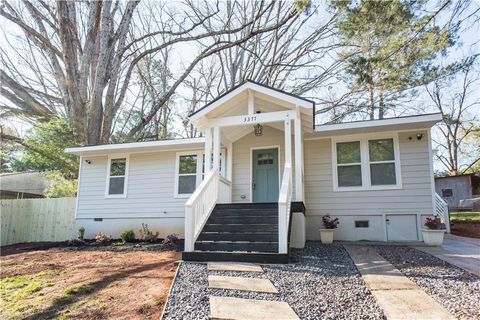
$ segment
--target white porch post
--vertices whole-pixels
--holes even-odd
[[[303,142],[301,122],[301,118],[298,109],[297,111],[297,115],[294,122],[295,130],[295,201],[303,201]]]
[[[287,163],[291,164],[292,160],[292,156],[291,139],[291,120],[289,114],[287,114],[285,120],[285,127],[284,125],[285,131],[285,163]]]
[[[231,142],[229,142],[227,146],[227,165],[226,170],[227,168],[226,176],[227,180],[231,182],[232,182],[233,172],[232,173],[233,167],[233,143]],[[230,187],[229,190],[229,197],[228,201],[231,202],[232,198],[232,187]]]
[[[226,176],[227,180],[232,181],[233,171],[232,173],[233,167],[233,143],[231,142],[230,141],[227,145],[227,157]]]
[[[282,202],[279,198],[279,208],[278,206],[279,213],[278,218],[279,246],[279,253],[284,254],[288,252],[288,227],[287,223],[290,212],[286,212],[290,206],[285,203],[285,200],[289,202],[289,199],[282,199]],[[291,136],[291,119],[289,114],[287,114],[285,120],[284,126],[285,136],[285,167],[290,166],[290,177],[287,179],[291,179],[291,165],[292,159]],[[285,181],[286,177],[282,177],[282,188]],[[281,197],[284,196],[282,193]]]
[[[209,172],[211,167],[211,163],[212,145],[212,129],[210,128],[208,128],[205,133],[205,173]]]
[[[215,170],[219,169],[220,159],[220,130],[218,126],[213,127],[213,170]]]

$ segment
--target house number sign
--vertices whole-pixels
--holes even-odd
[[[248,123],[255,122],[257,121],[257,117],[255,116],[245,116],[243,119],[243,123]]]

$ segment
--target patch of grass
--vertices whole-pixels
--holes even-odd
[[[450,213],[450,220],[465,221],[471,220],[472,221],[480,221],[480,212],[454,212]]]
[[[94,289],[91,286],[87,285],[82,285],[78,286],[75,286],[67,288],[64,291],[66,295],[82,295],[91,293]]]
[[[43,289],[54,285],[53,280],[54,275],[59,272],[56,270],[46,270],[35,274],[11,277],[8,277],[0,280],[0,301],[2,306],[2,310],[0,314],[2,319],[16,319],[27,313],[37,310],[43,295]]]

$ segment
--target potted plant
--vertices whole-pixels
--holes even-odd
[[[445,230],[444,225],[441,221],[439,217],[432,216],[426,218],[425,227],[427,228],[423,228],[422,231],[424,243],[430,246],[441,246],[443,242]]]
[[[331,244],[333,241],[333,234],[339,223],[339,219],[337,218],[333,219],[328,215],[322,217],[323,227],[323,228],[318,229],[320,230],[320,234],[321,242],[324,244]]]

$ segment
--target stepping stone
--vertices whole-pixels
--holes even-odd
[[[454,317],[442,306],[431,297],[416,284],[405,276],[396,268],[370,247],[349,245],[343,245],[349,254],[366,284],[389,320],[432,319],[454,319]]]
[[[259,265],[247,263],[238,263],[218,262],[210,262],[206,265],[208,270],[217,271],[229,271],[250,272],[258,272],[263,273],[264,271]]]
[[[258,300],[246,299],[227,297],[223,297],[209,296],[210,306],[210,318],[213,319],[246,320],[269,320],[273,319],[292,320],[299,320],[299,318],[291,307],[285,302]]]
[[[208,276],[209,288],[221,289],[225,289],[245,291],[261,292],[270,293],[278,293],[278,291],[270,280],[266,279],[261,279],[242,277],[215,276],[210,275],[212,276]]]

